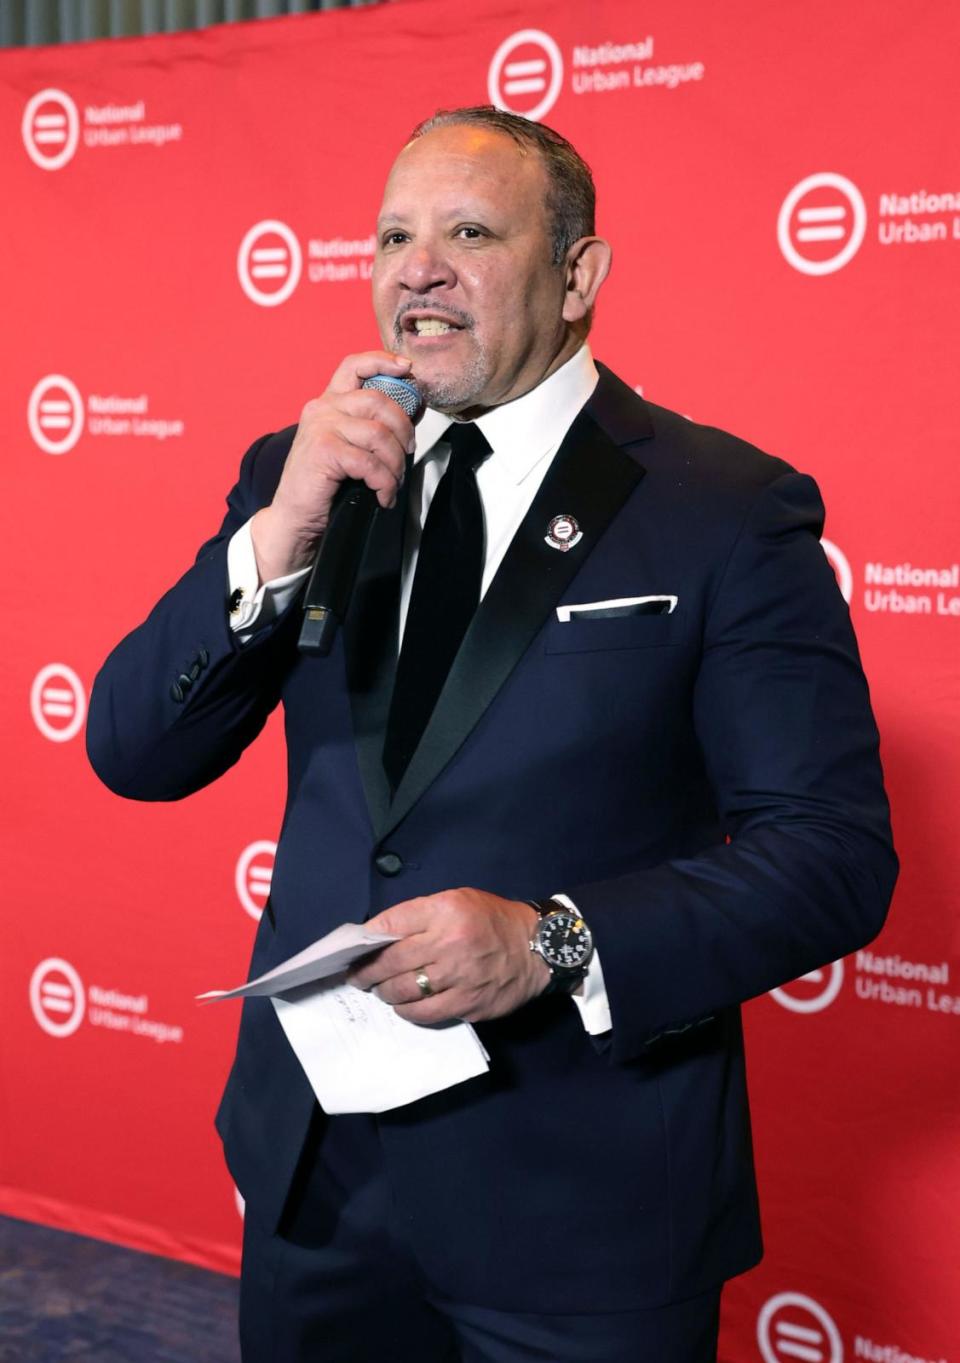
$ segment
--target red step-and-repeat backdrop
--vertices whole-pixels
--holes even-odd
[[[140,806],[112,797],[86,766],[82,738],[86,699],[97,666],[216,528],[242,452],[255,436],[293,421],[345,353],[377,344],[368,297],[373,224],[384,175],[408,128],[440,105],[492,102],[559,127],[593,163],[616,264],[597,315],[594,351],[651,399],[745,436],[819,478],[829,506],[825,548],[855,618],[878,715],[903,871],[890,923],[877,944],[748,1005],[748,1036],[767,1258],[727,1293],[722,1355],[729,1363],[960,1362],[960,953],[954,908],[960,863],[955,827],[960,759],[960,589],[957,360],[960,241],[960,91],[956,71],[960,10],[952,0],[901,5],[685,0],[452,4],[450,0],[407,0],[386,6],[152,38],[0,53],[0,155],[3,167],[3,640],[0,703],[5,728],[0,1209],[229,1271],[237,1268],[242,1212],[210,1123],[232,1051],[237,1005],[198,1008],[195,993],[241,980],[269,883],[285,783],[278,723],[216,786],[177,806]]]

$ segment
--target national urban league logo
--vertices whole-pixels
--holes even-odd
[[[488,93],[490,101],[498,109],[523,116],[532,121],[537,121],[547,114],[557,100],[563,80],[563,59],[557,43],[545,31],[526,29],[514,33],[502,42],[495,52],[488,73]]]
[[[48,374],[35,385],[30,394],[27,406],[27,424],[32,438],[40,449],[51,455],[63,455],[74,448],[83,433],[96,437],[129,437],[162,440],[184,436],[184,419],[155,416],[151,413],[149,396],[142,392],[132,396],[113,393],[88,393],[85,401],[76,385],[63,374]]]
[[[834,273],[850,262],[860,248],[865,234],[867,217],[864,199],[858,188],[847,177],[831,172],[823,172],[807,176],[791,189],[782,203],[777,222],[777,236],[780,249],[789,264],[804,275],[818,276]]]
[[[80,128],[78,110],[73,100],[64,92],[54,88],[48,88],[33,96],[24,109],[21,128],[25,148],[32,161],[42,169],[50,171],[58,170],[68,163],[77,149]]]
[[[302,253],[299,241],[291,229],[282,221],[270,219],[257,222],[244,236],[238,252],[237,268],[240,285],[248,298],[253,302],[264,307],[278,306],[289,298],[298,284],[302,270]]]
[[[771,990],[770,995],[774,1000],[789,1011],[806,1014],[822,1011],[834,1001],[840,990],[844,976],[843,962],[839,960],[825,967],[813,970],[783,986]]]
[[[43,1031],[56,1038],[64,1038],[73,1034],[84,1020],[93,1028],[104,1028],[115,1034],[122,1032],[162,1044],[181,1044],[184,1037],[183,1026],[159,1021],[149,1016],[149,1000],[146,994],[134,995],[92,984],[85,988],[75,968],[63,958],[49,957],[40,962],[31,975],[28,993],[34,1018]]]
[[[38,965],[31,976],[29,991],[31,1008],[38,1025],[51,1036],[63,1038],[75,1032],[83,1020],[86,1004],[84,986],[75,968],[62,958],[47,958]]]
[[[86,716],[86,697],[82,683],[74,670],[62,663],[51,663],[41,669],[34,679],[30,694],[31,714],[40,733],[50,741],[61,743],[71,740],[80,731]]]
[[[828,539],[822,538],[820,542],[824,553],[834,572],[842,595],[848,606],[851,601],[853,593],[853,576],[851,566],[847,557],[837,545]]]
[[[48,454],[57,455],[67,453],[75,446],[83,430],[84,418],[84,404],[80,392],[72,381],[63,375],[51,374],[40,380],[32,391],[28,402],[27,419],[31,435],[37,445]]]
[[[238,898],[243,908],[254,920],[259,921],[270,893],[277,844],[269,840],[258,840],[247,846],[241,854],[235,867],[235,887]]]
[[[791,1363],[797,1359],[810,1363],[843,1363],[844,1349],[836,1324],[823,1307],[809,1296],[794,1292],[782,1292],[769,1299],[760,1312],[757,1324],[757,1341],[764,1363]]]

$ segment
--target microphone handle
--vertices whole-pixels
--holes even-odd
[[[338,628],[346,615],[369,534],[379,507],[376,494],[361,481],[345,480],[338,493],[309,580],[303,604],[304,614],[298,645],[299,651],[315,656],[328,656]]]
[[[346,617],[358,571],[379,506],[375,493],[360,480],[346,480],[337,492],[309,581],[303,604],[304,614],[298,646],[300,651],[317,656],[328,656],[338,628]],[[380,374],[365,378],[360,387],[382,393],[397,403],[411,420],[416,420],[423,407],[422,395],[413,380]]]

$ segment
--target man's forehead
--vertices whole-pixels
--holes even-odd
[[[547,191],[547,173],[535,150],[520,146],[511,136],[495,129],[456,124],[435,129],[407,143],[395,160],[385,185],[377,221],[403,222],[426,207],[433,213],[513,215],[533,211],[540,215]]]
[[[484,124],[474,123],[451,123],[440,125],[413,138],[404,145],[398,154],[397,161],[406,154],[421,151],[451,150],[470,155],[480,155],[490,152],[513,153],[519,156],[528,155],[528,149],[507,132]]]
[[[500,169],[516,174],[524,163],[528,163],[535,174],[539,160],[534,151],[523,146],[508,134],[482,125],[453,124],[436,128],[408,142],[399,152],[388,175],[387,183],[410,172],[415,172],[425,165],[444,159],[461,163],[464,172],[493,173]]]

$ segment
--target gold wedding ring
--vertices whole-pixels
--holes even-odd
[[[415,977],[415,981],[423,998],[430,997],[434,992],[428,976],[425,970],[420,970]]]

